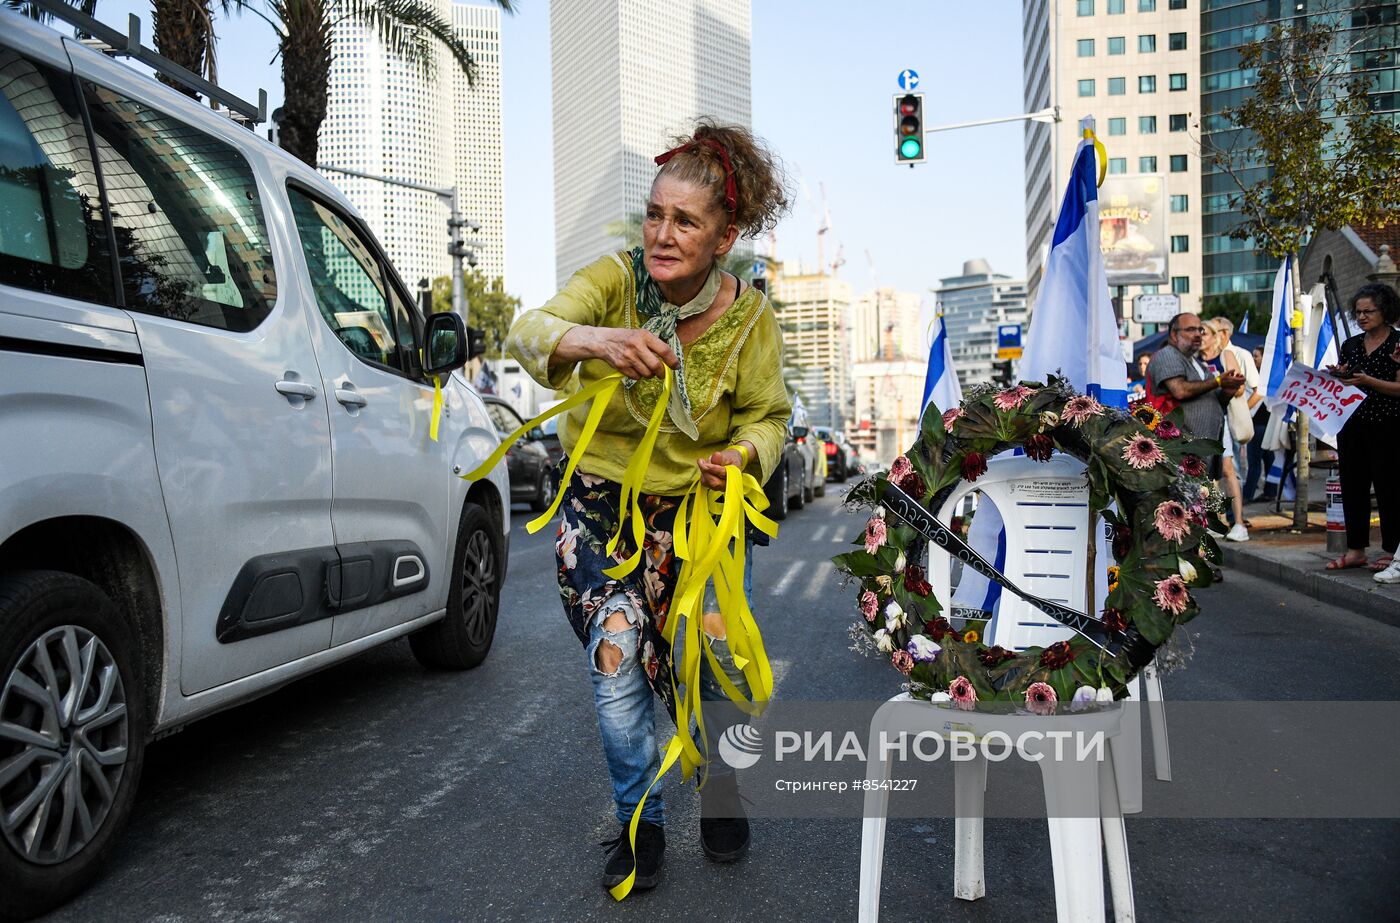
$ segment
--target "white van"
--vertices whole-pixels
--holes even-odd
[[[84,45],[10,11],[0,11],[0,917],[26,917],[57,905],[90,881],[129,814],[147,741],[390,639],[408,635],[417,658],[431,667],[459,669],[478,665],[491,648],[507,557],[509,485],[503,469],[472,485],[453,475],[477,466],[498,444],[495,425],[458,370],[475,346],[455,314],[423,316],[368,229],[341,194],[318,174],[235,122]],[[435,373],[443,384],[440,433],[431,439]]]

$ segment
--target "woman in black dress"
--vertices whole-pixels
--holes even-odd
[[[1348,339],[1341,347],[1339,364],[1329,369],[1346,383],[1362,389],[1367,395],[1338,435],[1339,470],[1348,549],[1345,554],[1328,564],[1328,570],[1365,566],[1370,526],[1370,494],[1373,487],[1380,520],[1382,554],[1371,566],[1379,583],[1400,583],[1400,561],[1394,557],[1400,539],[1400,438],[1400,335],[1393,326],[1400,321],[1400,295],[1384,284],[1374,283],[1360,288],[1350,302],[1351,313],[1362,333]]]

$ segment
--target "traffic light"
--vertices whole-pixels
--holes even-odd
[[[910,94],[897,95],[894,99],[895,106],[896,162],[912,164],[924,162],[924,132],[922,114],[923,94]]]

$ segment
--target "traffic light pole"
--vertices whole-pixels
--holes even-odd
[[[465,322],[467,318],[463,278],[463,261],[474,267],[476,263],[475,255],[470,248],[476,241],[464,241],[461,237],[461,230],[465,228],[473,232],[480,231],[480,225],[463,219],[460,215],[457,187],[437,187],[361,172],[327,164],[320,164],[317,169],[433,194],[443,200],[450,212],[448,223],[450,239],[448,252],[452,258],[452,310]]]
[[[927,128],[923,131],[926,136],[933,133],[995,124],[1022,121],[1032,121],[1050,123],[1058,123],[1061,119],[1059,107],[1054,106],[1032,113],[958,123]]]

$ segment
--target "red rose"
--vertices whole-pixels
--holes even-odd
[[[1128,624],[1126,619],[1122,612],[1116,608],[1109,607],[1104,610],[1102,620],[1104,627],[1110,632],[1114,634],[1121,634],[1126,632]]]
[[[1050,460],[1054,449],[1054,443],[1050,436],[1043,434],[1037,434],[1028,438],[1024,447],[1026,455],[1039,462],[1046,462]]]
[[[986,668],[993,668],[1007,660],[1014,659],[1017,654],[998,645],[978,651],[978,657]]]
[[[1126,558],[1130,550],[1130,543],[1132,534],[1131,528],[1125,525],[1115,526],[1112,543],[1112,551],[1115,558],[1121,560]]]
[[[950,624],[946,618],[939,616],[924,625],[924,633],[929,636],[936,642],[942,642],[945,637],[954,633]]]
[[[904,584],[906,589],[913,594],[920,597],[928,597],[932,591],[931,585],[926,578],[924,570],[920,565],[908,564],[904,572]]]
[[[1040,657],[1040,664],[1050,669],[1058,669],[1068,664],[1076,656],[1067,641],[1058,641],[1044,649]]]
[[[961,465],[961,474],[964,480],[972,482],[987,472],[987,463],[985,458],[981,453],[969,452],[963,458]]]
[[[926,492],[926,483],[917,470],[912,470],[898,482],[897,486],[907,494],[917,500],[922,501]]]

